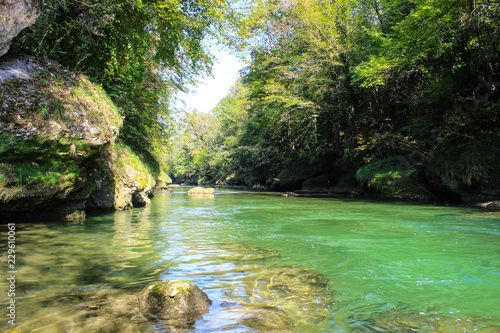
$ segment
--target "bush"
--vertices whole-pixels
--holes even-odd
[[[356,179],[365,187],[376,190],[378,192],[395,197],[413,197],[423,195],[425,190],[419,185],[419,179],[421,170],[420,166],[410,164],[405,161],[403,156],[393,156],[391,157],[377,160],[362,167],[356,172]]]

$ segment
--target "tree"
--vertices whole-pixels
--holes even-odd
[[[159,153],[154,147],[162,146],[169,135],[168,122],[170,100],[176,89],[182,89],[188,83],[193,82],[198,75],[210,72],[212,60],[203,40],[211,36],[221,38],[236,19],[228,1],[210,0],[176,0],[167,2],[156,0],[90,0],[86,1],[70,0],[41,0],[41,19],[19,39],[18,44],[38,56],[55,60],[69,68],[78,70],[86,74],[102,86],[122,110],[124,121],[121,137],[148,161],[153,170],[159,171]]]

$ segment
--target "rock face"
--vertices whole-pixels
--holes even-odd
[[[105,149],[102,154],[99,163],[92,169],[92,174],[97,175],[95,182],[95,191],[92,193],[87,202],[87,208],[93,210],[121,210],[130,209],[134,207],[141,207],[150,205],[150,197],[152,196],[155,185],[155,181],[142,161],[126,146],[120,142]]]
[[[193,322],[197,318],[209,311],[209,307],[212,302],[208,297],[198,286],[191,282],[176,280],[171,280],[167,281],[159,281],[146,287],[139,296],[139,307],[141,311],[147,315],[154,316],[166,320],[181,320],[187,323]]]
[[[39,11],[35,1],[31,0],[26,0],[22,1],[16,0],[0,0],[0,57],[6,54],[10,47],[11,40],[17,36],[21,30],[35,23],[39,15]]]
[[[88,171],[88,166],[94,164],[101,152],[118,134],[118,129],[121,125],[121,119],[116,108],[101,88],[94,85],[85,78],[69,72],[57,64],[28,57],[17,59],[5,59],[0,64],[0,90],[2,98],[0,108],[0,203],[0,212],[15,212],[32,211],[40,209],[51,210],[57,209],[60,214],[65,215],[84,209],[86,199],[93,189],[88,186],[91,176]]]
[[[85,217],[84,211],[90,209],[117,210],[148,205],[155,182],[141,160],[117,139],[122,121],[117,109],[102,89],[92,83],[85,77],[68,71],[58,64],[29,57],[17,59],[1,59],[0,68],[0,214],[9,218],[33,220],[32,216],[38,218],[47,213],[47,218],[80,219]]]

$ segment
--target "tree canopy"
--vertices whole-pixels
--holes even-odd
[[[206,46],[206,38],[222,41],[227,31],[235,25],[238,19],[229,1],[213,0],[145,1],[137,0],[90,0],[86,1],[70,0],[40,0],[41,17],[36,24],[19,38],[18,45],[40,57],[56,60],[68,68],[80,71],[101,85],[121,109],[124,119],[121,137],[144,157],[156,172],[164,160],[162,149],[166,144],[171,130],[169,123],[170,105],[176,90],[185,88],[186,84],[191,83],[200,75],[210,73],[213,58]]]
[[[230,173],[237,174],[242,184],[263,185],[279,188],[300,188],[302,181],[331,172],[351,178],[358,172],[358,180],[366,185],[375,182],[395,183],[396,178],[416,185],[416,192],[423,191],[437,195],[463,190],[477,193],[499,185],[500,155],[498,143],[499,114],[500,36],[500,4],[489,1],[434,1],[430,0],[390,1],[341,0],[337,1],[311,0],[277,1],[257,1],[246,24],[253,36],[250,46],[252,60],[241,81],[246,90],[245,100],[248,104],[247,119],[232,151],[238,162]],[[377,188],[390,188],[382,184]]]

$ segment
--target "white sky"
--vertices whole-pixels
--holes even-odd
[[[213,77],[205,77],[197,86],[192,88],[190,93],[186,94],[182,93],[177,94],[179,100],[175,105],[176,107],[190,110],[193,109],[203,112],[208,112],[214,108],[222,98],[226,96],[230,89],[239,77],[238,71],[245,67],[245,63],[229,53],[229,51],[213,50],[213,53],[217,59],[214,64],[213,71]]]

